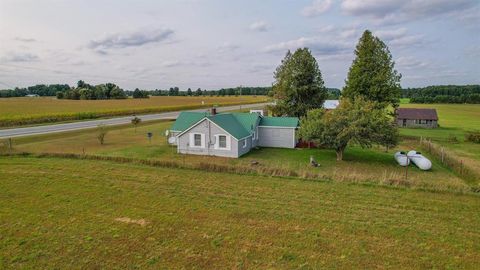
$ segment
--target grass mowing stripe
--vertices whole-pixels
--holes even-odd
[[[0,197],[0,232],[1,256],[6,267],[21,268],[37,267],[46,268],[180,268],[198,267],[231,268],[296,268],[303,264],[312,268],[351,267],[376,268],[473,268],[479,260],[478,254],[480,231],[479,196],[457,195],[327,182],[302,181],[270,177],[232,175],[220,173],[215,174],[99,161],[43,158],[40,164],[36,158],[9,157],[0,159]],[[116,222],[115,217],[146,218],[149,223],[144,227]]]

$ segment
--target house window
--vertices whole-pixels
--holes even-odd
[[[407,125],[407,119],[403,119],[403,127],[406,127]]]
[[[218,142],[219,148],[227,148],[227,140],[225,135],[220,135],[218,136],[219,144]]]
[[[194,146],[201,147],[202,143],[201,145],[201,136],[202,138],[201,134],[194,134]]]
[[[247,146],[247,139],[244,139],[243,142],[243,148],[246,148]]]

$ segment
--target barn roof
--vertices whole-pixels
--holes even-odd
[[[435,109],[419,108],[400,108],[398,109],[397,110],[397,118],[400,119],[415,119],[434,120],[438,120],[438,118],[437,113]]]

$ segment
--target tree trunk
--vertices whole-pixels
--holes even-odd
[[[337,148],[336,151],[336,159],[337,161],[341,161],[343,160],[343,156],[344,150],[346,148]]]

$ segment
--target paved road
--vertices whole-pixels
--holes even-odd
[[[112,126],[113,125],[118,125],[131,123],[132,116],[125,116],[116,118],[96,120],[78,122],[59,124],[30,127],[7,129],[0,130],[0,138],[9,138],[34,135],[51,133],[68,131],[91,128],[94,128],[101,124]],[[174,112],[168,112],[155,114],[139,115],[138,116],[143,122],[148,121],[166,119],[176,119],[180,112],[179,110]],[[235,110],[261,107],[269,103],[258,103],[256,104],[251,104],[221,107],[216,108],[218,112],[230,111]],[[204,108],[205,109],[189,110],[190,111],[195,111],[202,112],[208,110]]]

